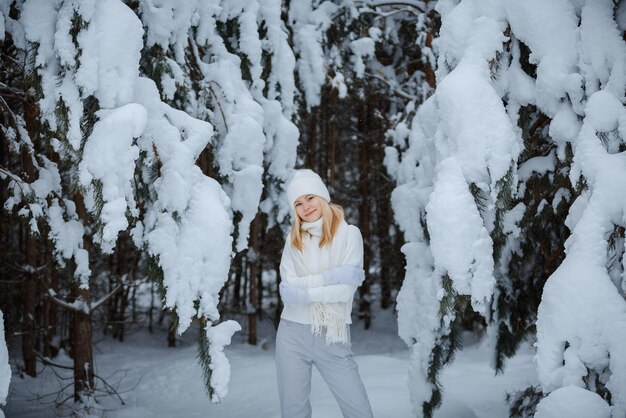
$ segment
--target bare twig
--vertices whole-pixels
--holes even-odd
[[[110,298],[117,292],[122,288],[122,284],[120,284],[113,290],[108,294],[104,296],[99,300],[89,306],[90,313],[91,312],[92,312],[99,308],[100,306]]]
[[[45,365],[69,370],[74,370],[73,366],[69,366],[60,364],[52,361],[45,357],[40,353],[36,351],[34,351],[35,354],[38,359]]]
[[[399,90],[396,86],[392,85],[389,81],[382,77],[372,73],[366,71],[364,74],[365,75],[369,77],[374,78],[383,82],[389,86],[394,94],[407,99],[412,100],[416,99],[416,97],[409,94],[401,90]]]
[[[34,274],[39,273],[49,266],[50,262],[47,263],[41,266],[37,267],[19,265],[12,263],[8,265],[14,270],[23,273],[31,274],[36,273]]]
[[[105,387],[109,389],[105,392],[109,395],[115,395],[118,399],[122,405],[126,405],[124,401],[121,397],[117,390],[101,377],[95,374],[95,378],[99,379],[105,386]]]

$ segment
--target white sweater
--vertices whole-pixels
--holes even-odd
[[[344,248],[337,248],[334,242],[319,248],[322,230],[322,217],[316,222],[304,222],[301,227],[309,233],[302,233],[303,243],[303,251],[297,250],[291,246],[291,237],[288,233],[283,251],[280,266],[281,280],[299,287],[308,289],[312,303],[343,303],[345,323],[350,324],[353,298],[357,286],[343,284],[325,285],[321,272],[340,265],[352,265],[363,268],[363,239],[357,226],[346,224],[342,226],[347,228],[347,238]],[[285,304],[282,312],[281,318],[304,324],[312,324],[311,304]],[[308,274],[304,271],[296,257],[308,267]],[[344,254],[331,254],[331,251],[339,251]]]

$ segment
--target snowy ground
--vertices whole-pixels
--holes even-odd
[[[177,417],[280,418],[274,364],[274,334],[271,326],[261,328],[266,340],[258,348],[245,344],[243,335],[238,335],[226,351],[232,367],[229,394],[221,405],[211,404],[205,395],[192,335],[184,334],[179,348],[171,349],[165,348],[165,335],[140,332],[130,336],[123,344],[104,339],[97,344],[96,355],[97,373],[117,387],[127,405],[122,405],[111,398],[107,400],[103,416],[109,418],[170,418]],[[488,366],[488,357],[483,344],[469,339],[465,350],[458,354],[455,362],[443,372],[442,379],[445,389],[443,405],[436,413],[436,418],[491,418],[508,416],[504,398],[506,391],[537,383],[531,348],[525,347],[517,357],[510,361],[505,374],[495,377]],[[409,351],[397,335],[394,318],[390,312],[377,313],[370,331],[362,331],[362,323],[358,322],[352,328],[353,350],[376,417],[412,417],[407,381],[407,365]],[[44,418],[68,415],[67,411],[54,411],[50,403],[55,396],[42,398],[47,404],[36,401],[37,397],[55,391],[60,385],[69,384],[71,380],[61,383],[47,368],[43,375],[35,379],[13,376],[6,411],[7,418]],[[318,373],[314,370],[311,398],[314,418],[341,418],[337,404]],[[70,358],[55,360],[70,365]]]

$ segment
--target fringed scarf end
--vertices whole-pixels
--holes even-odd
[[[338,343],[348,343],[348,326],[342,317],[331,313],[324,304],[314,304],[312,311],[312,319],[311,330],[314,335],[321,335],[323,328],[326,328],[326,335],[325,339],[327,345]]]

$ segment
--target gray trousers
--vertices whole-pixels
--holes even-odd
[[[324,332],[319,337],[312,334],[310,325],[297,323],[289,320],[281,319],[276,336],[276,363],[278,386],[282,418],[310,418],[312,413],[309,397],[311,388],[311,380],[312,364],[316,366],[338,403],[344,418],[372,418],[371,406],[351,350],[351,342],[339,344],[326,345]]]

